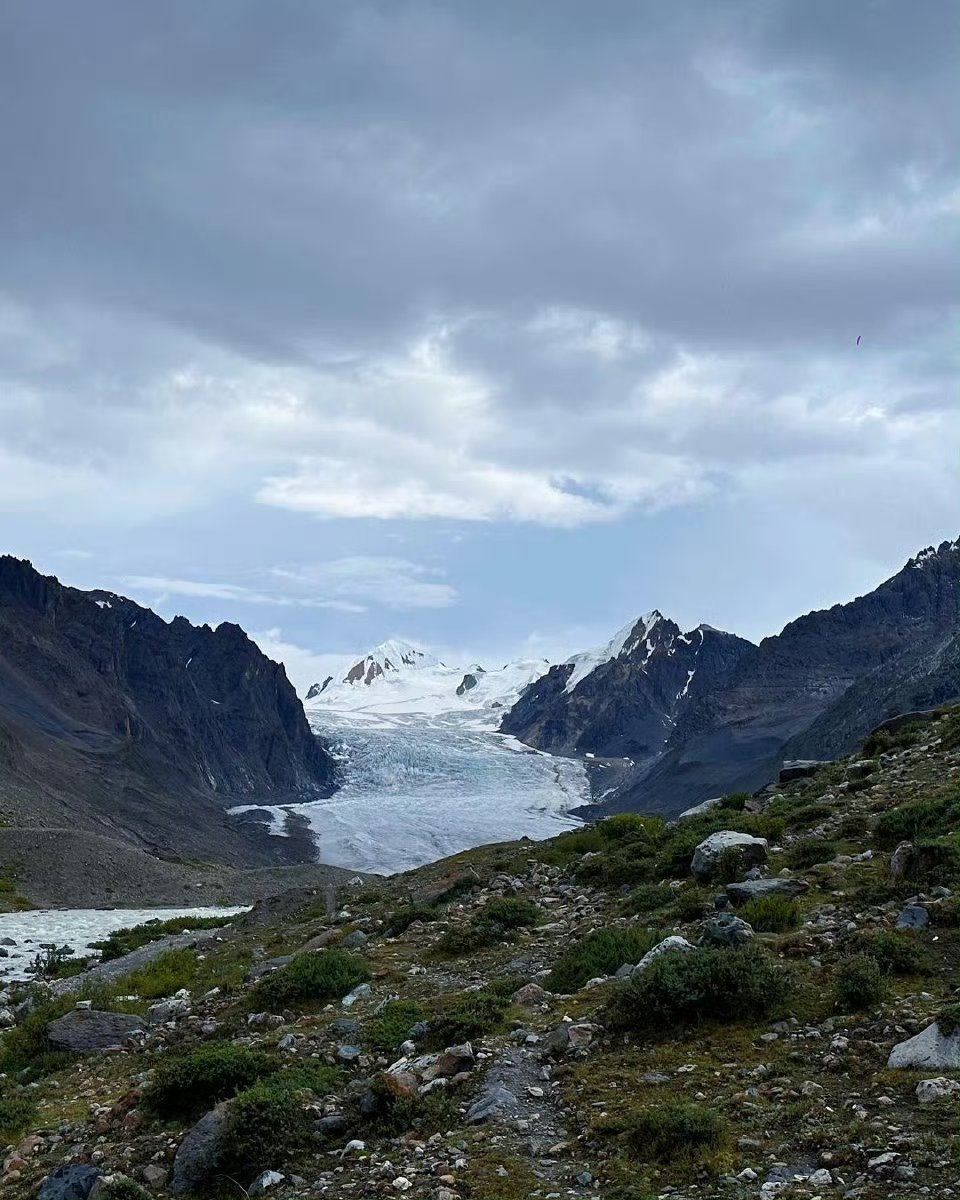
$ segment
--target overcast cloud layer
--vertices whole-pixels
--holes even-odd
[[[344,652],[399,632],[465,654],[566,653],[653,605],[759,637],[799,611],[871,587],[920,545],[960,533],[957,378],[959,7],[950,0],[635,3],[403,3],[179,0],[152,6],[94,0],[80,7],[57,1],[0,8],[0,545],[77,584],[109,586],[201,620],[238,619],[274,646]]]

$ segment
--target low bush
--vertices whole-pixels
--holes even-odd
[[[650,930],[629,926],[595,930],[580,941],[572,943],[554,965],[545,982],[546,989],[557,993],[568,994],[576,991],[591,978],[613,974],[621,965],[637,963],[664,936]]]
[[[690,1026],[707,1021],[739,1022],[769,1015],[790,993],[792,980],[788,972],[760,947],[749,945],[739,949],[699,949],[693,952],[664,954],[656,958],[642,974],[633,976],[617,989],[608,1006],[607,1015],[611,1026],[659,1036],[670,1036],[679,1026]]]
[[[477,918],[478,922],[489,922],[500,926],[505,929],[514,929],[534,926],[542,915],[538,905],[530,901],[518,898],[500,898],[489,902],[478,911]]]
[[[129,1177],[118,1175],[114,1175],[98,1181],[96,1194],[97,1200],[152,1200],[151,1193],[145,1188]]]
[[[634,813],[620,813],[601,821],[597,827],[601,837],[609,841],[635,840],[637,838],[647,840],[661,836],[665,828],[665,824],[662,818],[654,816]]]
[[[445,1001],[429,1013],[427,1043],[430,1048],[439,1049],[477,1039],[494,1032],[502,1025],[509,1003],[509,997],[492,988],[486,988],[471,992],[465,992]]]
[[[914,801],[899,805],[881,814],[876,823],[875,833],[880,848],[891,849],[902,841],[914,841],[922,837],[935,837],[960,827],[960,795],[953,791],[950,795],[935,799]]]
[[[882,1000],[886,989],[883,975],[876,959],[865,953],[853,955],[842,961],[837,969],[834,980],[834,1004],[836,1009],[843,1013],[855,1012],[875,1006]]]
[[[742,812],[747,804],[752,798],[750,793],[746,791],[739,791],[723,796],[718,807],[722,810],[728,812]]]
[[[274,1010],[296,1002],[325,1001],[340,999],[360,984],[371,979],[368,967],[362,959],[346,951],[335,949],[324,949],[298,955],[287,965],[261,978],[252,990],[249,1001],[253,1007]]]
[[[936,1023],[942,1036],[948,1037],[960,1030],[960,1003],[953,1003],[945,1007],[936,1018]]]
[[[241,1093],[231,1104],[221,1140],[220,1169],[223,1174],[237,1179],[246,1187],[264,1170],[272,1168],[310,1144],[313,1136],[312,1119],[295,1093],[263,1082]]]
[[[651,912],[664,907],[674,902],[678,897],[678,891],[666,885],[646,884],[634,889],[624,902],[624,908],[628,913],[641,914]]]
[[[231,946],[224,946],[207,954],[199,955],[192,949],[170,950],[127,976],[124,985],[126,990],[145,999],[157,999],[167,997],[184,988],[194,993],[206,991],[215,986],[225,991],[237,988],[243,981],[249,968],[250,957],[247,951]]]
[[[960,879],[960,844],[956,839],[942,838],[937,840],[917,841],[909,852],[904,865],[903,878],[913,884],[931,887],[939,885],[955,885]]]
[[[857,938],[853,943],[858,952],[866,954],[875,960],[883,974],[906,977],[936,974],[936,965],[927,947],[909,934],[890,931],[881,931],[874,934],[865,934]]]
[[[375,1081],[371,1089],[375,1102],[375,1110],[367,1118],[370,1125],[381,1135],[396,1136],[412,1131],[422,1138],[450,1128],[453,1117],[452,1099],[441,1089],[423,1096],[402,1097],[391,1090],[382,1077]]]
[[[823,863],[831,861],[839,851],[839,846],[836,842],[813,837],[801,839],[789,848],[785,856],[786,863],[791,869],[802,870]]]
[[[172,918],[166,921],[152,920],[139,925],[114,931],[103,941],[92,943],[93,948],[101,950],[101,961],[107,962],[123,956],[142,946],[166,936],[182,932],[218,928],[228,923],[229,919],[222,916],[205,918],[184,916]]]
[[[782,933],[795,928],[800,924],[801,910],[796,900],[780,895],[773,895],[754,898],[740,908],[737,915],[747,922],[758,932]]]
[[[28,1095],[19,1094],[0,1096],[0,1140],[13,1141],[29,1127],[36,1113],[36,1102]]]
[[[501,941],[510,940],[515,930],[536,924],[541,914],[539,907],[530,901],[518,898],[501,898],[489,902],[476,912],[466,925],[453,926],[439,939],[435,947],[436,953],[452,957],[465,955]]]
[[[432,906],[411,904],[399,908],[388,917],[385,924],[385,934],[389,937],[396,937],[401,935],[414,923],[418,921],[427,924],[436,921],[439,915],[438,910]]]
[[[851,813],[843,817],[838,828],[838,836],[845,841],[854,841],[866,837],[869,832],[869,821],[865,815],[858,813]]]
[[[308,1061],[288,1067],[266,1077],[265,1081],[274,1092],[285,1092],[289,1093],[310,1092],[321,1098],[336,1090],[342,1080],[342,1072],[336,1067],[322,1062]]]
[[[719,1114],[705,1105],[676,1100],[632,1114],[628,1120],[626,1138],[632,1155],[640,1162],[670,1164],[679,1162],[698,1163],[719,1151],[726,1140],[726,1127]]]
[[[163,1059],[144,1095],[144,1104],[151,1111],[164,1118],[179,1117],[187,1119],[201,1115],[215,1104],[248,1088],[253,1084],[278,1070],[279,1064],[275,1058],[264,1052],[229,1044],[207,1046],[191,1053]]]
[[[403,1000],[394,1000],[386,1003],[376,1016],[367,1026],[364,1032],[365,1040],[369,1046],[386,1053],[396,1052],[401,1043],[409,1038],[411,1028],[426,1017],[425,1009],[415,1001]]]

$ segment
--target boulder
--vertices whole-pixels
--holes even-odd
[[[517,1096],[501,1084],[493,1084],[483,1090],[467,1111],[467,1123],[476,1124],[501,1117],[515,1115],[521,1110],[521,1104]]]
[[[264,1170],[251,1184],[247,1192],[247,1197],[254,1197],[262,1195],[283,1183],[286,1177],[281,1173],[274,1170]]]
[[[190,999],[178,998],[171,998],[152,1005],[147,1011],[147,1022],[150,1026],[163,1024],[189,1013],[191,1009]]]
[[[535,983],[528,983],[517,990],[512,997],[512,1002],[525,1007],[532,1007],[540,1004],[548,998],[548,993],[539,985]]]
[[[737,851],[747,868],[766,862],[768,845],[766,839],[758,838],[751,835],[729,830],[724,830],[712,834],[697,846],[691,862],[691,871],[698,879],[707,879],[714,874],[721,856],[728,851]]]
[[[914,856],[914,845],[909,841],[903,841],[895,848],[890,861],[890,874],[893,879],[898,880],[905,877],[913,864]]]
[[[796,779],[807,778],[816,774],[830,760],[788,760],[783,763],[779,773],[779,783],[785,783]]]
[[[39,1189],[37,1200],[87,1200],[97,1181],[103,1174],[97,1167],[81,1164],[70,1164],[57,1168],[48,1175]]]
[[[205,1114],[188,1132],[179,1146],[174,1161],[170,1190],[175,1194],[183,1194],[200,1190],[210,1181],[217,1171],[222,1151],[222,1141],[229,1113],[229,1102],[224,1102]]]
[[[929,922],[929,912],[925,906],[918,904],[907,904],[900,914],[896,923],[896,929],[918,929],[926,927]]]
[[[143,1032],[146,1023],[142,1017],[130,1014],[88,1010],[75,1010],[47,1024],[47,1036],[54,1049],[78,1052],[89,1052],[119,1047],[135,1033]]]
[[[915,1090],[918,1101],[922,1104],[930,1103],[953,1095],[960,1091],[960,1081],[941,1076],[934,1078],[922,1080],[918,1083]]]
[[[675,952],[685,953],[696,949],[691,943],[679,935],[671,935],[656,945],[642,957],[640,961],[633,967],[630,973],[632,975],[640,974],[648,968],[654,960],[666,953]]]
[[[346,935],[340,944],[341,948],[349,950],[356,949],[366,945],[369,940],[368,935],[361,930],[357,929]]]
[[[355,988],[344,997],[341,1002],[343,1007],[351,1007],[359,1000],[369,998],[372,994],[372,986],[368,983],[362,983]]]
[[[888,1068],[916,1069],[941,1069],[956,1070],[960,1069],[960,1028],[953,1030],[948,1034],[942,1033],[938,1025],[934,1023],[913,1037],[893,1047],[888,1060]]]
[[[475,1055],[470,1043],[466,1042],[462,1044],[449,1047],[440,1055],[432,1071],[432,1077],[451,1077],[473,1069],[476,1063]],[[427,1078],[430,1072],[426,1072],[424,1077]]]
[[[284,955],[256,962],[248,972],[246,978],[247,982],[253,982],[262,977],[286,966],[292,961],[294,955]]]
[[[703,946],[726,948],[741,946],[755,937],[755,931],[749,923],[729,912],[724,912],[712,918],[705,923],[701,940]]]
[[[726,885],[727,894],[733,904],[742,904],[756,898],[761,898],[772,895],[784,895],[792,898],[805,891],[807,887],[805,882],[797,879],[785,877],[768,878],[756,880],[747,880]]]
[[[721,804],[723,797],[715,797],[704,801],[681,812],[675,819],[678,822],[699,816],[713,810]]]

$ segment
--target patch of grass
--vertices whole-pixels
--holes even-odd
[[[699,1163],[717,1153],[726,1141],[726,1126],[718,1114],[705,1105],[675,1100],[631,1114],[627,1125],[626,1138],[632,1155],[641,1162],[668,1164],[680,1162]]]
[[[382,1077],[374,1082],[372,1090],[377,1100],[377,1111],[368,1121],[378,1133],[394,1137],[414,1130],[421,1138],[449,1128],[452,1123],[452,1101],[443,1090],[437,1090],[422,1097],[418,1095],[407,1097],[399,1096],[392,1091]]]
[[[839,851],[839,843],[819,838],[803,838],[790,847],[785,856],[786,865],[795,870],[804,870],[815,865],[831,861]]]
[[[408,1039],[410,1028],[427,1017],[424,1009],[418,1002],[407,1000],[393,1000],[384,1005],[373,1021],[368,1024],[364,1031],[365,1040],[369,1046],[386,1053],[395,1053],[402,1042]]]
[[[738,911],[737,915],[748,923],[758,932],[782,933],[795,928],[800,924],[801,910],[795,899],[773,894],[765,897],[757,897],[743,905]]]
[[[670,1036],[679,1027],[688,1027],[707,1021],[740,1022],[766,1016],[782,1003],[791,990],[791,975],[761,948],[749,945],[738,949],[699,949],[693,952],[664,954],[656,958],[642,974],[633,976],[618,988],[608,1005],[607,1016],[611,1026],[661,1037]]]
[[[914,884],[930,887],[938,885],[955,885],[960,879],[960,841],[956,838],[943,838],[935,840],[923,840],[917,841],[907,855],[903,878]]]
[[[835,974],[833,991],[835,1008],[842,1013],[856,1012],[876,1006],[884,997],[886,990],[884,978],[879,964],[876,959],[867,954],[856,954],[842,961]]]
[[[865,814],[851,813],[843,817],[838,828],[838,836],[845,841],[855,841],[867,836],[869,832],[869,822]]]
[[[478,913],[478,919],[496,924],[506,929],[513,929],[529,927],[536,925],[541,915],[541,910],[538,905],[528,900],[517,898],[498,898],[486,904]]]
[[[346,951],[335,949],[324,949],[298,955],[289,963],[259,980],[251,992],[250,1003],[252,1007],[273,1010],[298,1002],[339,1000],[360,984],[371,979],[369,968],[362,959]]]
[[[652,930],[630,927],[598,929],[569,946],[557,961],[544,983],[548,990],[563,994],[569,994],[576,991],[591,978],[612,974],[621,966],[628,963],[635,965],[663,936]]]
[[[477,911],[466,925],[452,927],[440,938],[435,947],[437,954],[452,957],[462,956],[504,940],[510,940],[514,930],[536,924],[541,915],[541,910],[535,903],[519,898],[501,898],[489,902]]]
[[[217,1103],[246,1089],[256,1082],[277,1071],[280,1065],[276,1058],[264,1052],[229,1044],[205,1046],[189,1054],[164,1059],[158,1067],[153,1080],[144,1093],[144,1105],[162,1118],[180,1117],[187,1119],[197,1117]]]
[[[309,1092],[321,1098],[337,1090],[343,1078],[341,1070],[333,1065],[314,1061],[308,1061],[282,1069],[276,1073],[265,1077],[272,1091],[292,1093]]]
[[[151,942],[170,935],[187,931],[195,931],[222,927],[229,922],[229,918],[219,917],[189,917],[185,916],[172,918],[166,921],[154,920],[132,927],[120,929],[113,932],[103,941],[92,943],[94,948],[101,950],[101,961],[107,962],[123,956]]]
[[[742,812],[747,804],[752,798],[750,793],[745,791],[739,791],[723,796],[718,807],[722,810],[729,812]]]
[[[199,994],[217,986],[225,991],[237,988],[243,981],[249,968],[250,958],[248,953],[231,946],[224,946],[203,955],[192,949],[170,950],[126,976],[123,985],[125,991],[135,993],[145,999],[157,999],[173,995],[182,988]]]

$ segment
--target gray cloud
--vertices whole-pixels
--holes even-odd
[[[272,507],[330,517],[526,520],[566,527],[789,481],[815,461],[850,462],[884,488],[890,460],[918,464],[917,478],[948,471],[960,424],[952,403],[955,354],[946,331],[957,304],[955,263],[946,251],[960,215],[960,174],[950,119],[960,99],[955,64],[960,8],[946,0],[911,8],[889,1],[772,0],[655,5],[363,3],[225,0],[146,7],[94,0],[79,17],[62,2],[0,11],[0,152],[8,185],[0,191],[0,507],[59,505],[83,518],[136,521],[188,511],[240,490]]]

